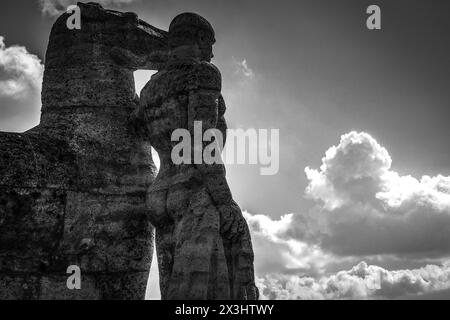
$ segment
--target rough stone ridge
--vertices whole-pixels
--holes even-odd
[[[147,200],[151,221],[156,229],[156,246],[158,258],[162,299],[258,299],[258,291],[254,282],[253,252],[249,229],[240,209],[233,199],[225,177],[225,168],[223,164],[174,164],[171,153],[178,141],[171,141],[172,131],[183,127],[194,137],[194,121],[202,121],[203,132],[213,128],[220,130],[226,137],[225,103],[221,95],[221,76],[219,70],[210,62],[212,55],[212,45],[215,41],[214,32],[206,19],[192,13],[185,13],[176,17],[169,27],[169,59],[167,64],[153,76],[142,91],[140,107],[136,113],[136,126],[158,152],[161,162],[160,170],[154,182],[149,189]]]
[[[22,134],[0,132],[0,299],[143,299],[153,252],[153,231],[145,206],[145,192],[152,183],[156,170],[151,159],[150,144],[133,135],[128,128],[127,119],[138,103],[134,87],[133,71],[137,69],[158,69],[166,59],[167,33],[140,21],[135,13],[121,13],[104,9],[96,3],[78,3],[81,10],[82,30],[70,30],[66,28],[67,13],[60,16],[52,28],[45,60],[45,69],[42,93],[42,112],[40,125]],[[82,269],[82,290],[68,290],[66,270],[69,265],[77,265]]]

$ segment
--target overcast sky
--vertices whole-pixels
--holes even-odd
[[[421,1],[311,0],[306,1],[122,0],[104,0],[105,7],[138,13],[140,18],[165,30],[174,16],[185,11],[197,12],[209,20],[217,32],[213,63],[222,71],[224,97],[228,107],[226,117],[230,128],[280,129],[280,172],[273,176],[260,176],[258,166],[229,165],[227,169],[228,180],[236,200],[245,211],[253,233],[258,281],[264,298],[413,298],[418,295],[450,297],[450,168],[449,132],[450,70],[450,2],[446,0]],[[73,2],[62,0],[1,0],[0,8],[0,131],[23,131],[39,123],[42,64],[51,26],[59,10]],[[370,31],[366,28],[366,8],[373,3],[381,7],[382,30]],[[135,80],[139,89],[148,81],[149,73],[140,72]]]

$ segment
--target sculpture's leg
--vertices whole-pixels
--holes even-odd
[[[230,281],[231,299],[257,300],[259,295],[254,280],[254,257],[250,233],[246,222],[239,207],[233,199],[225,177],[225,166],[216,164],[214,165],[201,165],[197,166],[201,173],[207,187],[208,192],[216,208],[220,214],[221,222],[221,235],[224,241],[225,255],[227,259],[228,270]]]
[[[257,300],[259,295],[254,280],[254,256],[249,229],[240,209],[233,200],[227,205],[222,205],[218,207],[221,212],[222,217],[233,217],[227,219],[235,219],[238,221],[228,231],[223,234],[223,239],[230,277],[231,299],[246,300]]]
[[[174,254],[174,240],[173,236],[174,224],[173,220],[168,215],[166,206],[168,189],[156,189],[156,182],[155,187],[150,189],[147,195],[147,207],[149,210],[150,220],[156,230],[155,235],[155,244],[157,252],[161,298],[163,300],[167,299],[167,292],[172,271]]]
[[[164,300],[168,299],[168,289],[173,267],[174,255],[174,249],[175,243],[173,233],[174,226],[172,224],[168,226],[163,228],[159,228],[156,230],[155,245],[156,245],[158,264],[161,299]]]
[[[168,299],[230,299],[228,273],[223,244],[220,235],[220,216],[206,190],[205,185],[201,182],[195,185],[185,185],[182,193],[180,189],[172,194],[182,194],[189,195],[188,205],[177,222],[174,231],[176,240],[174,264],[168,294]]]
[[[231,243],[230,250],[231,248],[231,254],[233,261],[234,275],[234,279],[232,299],[245,300],[256,300],[260,297],[254,281],[254,270],[253,263],[254,257],[250,235],[247,224],[243,225],[244,230],[236,241]]]

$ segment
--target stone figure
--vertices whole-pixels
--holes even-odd
[[[145,206],[146,191],[153,181],[156,171],[152,161],[150,143],[130,134],[127,119],[138,103],[134,85],[133,71],[137,69],[158,69],[165,61],[167,54],[167,33],[140,21],[135,13],[122,13],[104,9],[96,3],[79,3],[82,25],[80,30],[70,30],[65,26],[69,14],[60,15],[52,28],[46,54],[42,96],[42,116],[38,126],[24,133],[0,133],[0,300],[7,299],[144,299],[153,250],[153,229],[149,221]],[[72,264],[81,268],[81,290],[69,290],[66,284],[69,275],[65,272]]]
[[[223,164],[174,164],[171,158],[171,150],[178,142],[171,141],[171,134],[175,129],[186,128],[193,135],[194,121],[202,121],[203,132],[214,127],[226,137],[225,104],[221,94],[221,76],[219,70],[210,62],[212,57],[212,46],[215,41],[215,34],[209,22],[197,14],[184,12],[173,19],[168,32],[169,54],[167,63],[153,76],[142,91],[139,108],[136,113],[136,129],[147,138],[160,156],[161,168],[155,180],[148,190],[147,203],[150,220],[156,230],[156,246],[159,268],[162,299],[258,299],[258,291],[255,285],[253,262],[254,258],[249,229],[240,209],[233,199],[225,177],[225,168]]]

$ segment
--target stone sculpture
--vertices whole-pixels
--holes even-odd
[[[171,141],[171,133],[178,128],[186,128],[193,135],[194,121],[202,121],[203,130],[216,128],[226,137],[225,104],[221,94],[221,75],[217,68],[210,63],[212,56],[212,45],[215,41],[214,31],[208,21],[196,14],[184,13],[174,18],[169,29],[169,56],[167,64],[153,76],[142,91],[140,107],[136,113],[136,127],[158,152],[161,162],[161,168],[148,193],[147,203],[151,221],[156,229],[156,242],[162,299],[258,299],[258,292],[254,280],[253,251],[248,227],[237,204],[233,200],[225,176],[224,164],[174,164],[171,158],[171,150],[177,142]]]
[[[162,299],[258,299],[258,292],[254,284],[253,253],[249,231],[240,209],[233,200],[225,178],[225,170],[223,164],[175,165],[170,160],[172,130],[178,128],[192,129],[193,121],[202,121],[204,130],[216,127],[226,136],[225,104],[221,94],[221,75],[211,62],[214,31],[206,20],[195,14],[181,14],[173,20],[168,33],[139,20],[136,14],[106,10],[96,3],[77,3],[81,11],[82,28],[71,30],[66,27],[67,13],[60,16],[52,28],[46,55],[43,85],[41,123],[36,127],[22,134],[0,132],[0,299],[143,299],[153,252],[153,225],[157,229],[156,239]],[[135,92],[133,72],[138,69],[159,70],[142,92],[141,103]],[[66,268],[74,265],[81,269],[81,290],[68,290]],[[155,147],[161,157],[161,169],[155,181],[156,170],[151,157],[151,144]]]
[[[145,193],[153,180],[156,170],[152,161],[149,143],[129,133],[127,119],[138,103],[134,87],[133,71],[137,69],[157,69],[166,59],[167,33],[140,21],[135,13],[122,13],[103,9],[100,5],[77,3],[81,10],[82,30],[70,30],[66,28],[67,13],[59,17],[52,28],[45,60],[45,69],[42,93],[42,116],[38,126],[22,134],[0,132],[0,299],[144,299],[153,248],[153,228],[149,222],[145,207]],[[67,290],[66,281],[69,276],[66,271],[71,264],[81,268],[81,290]]]

